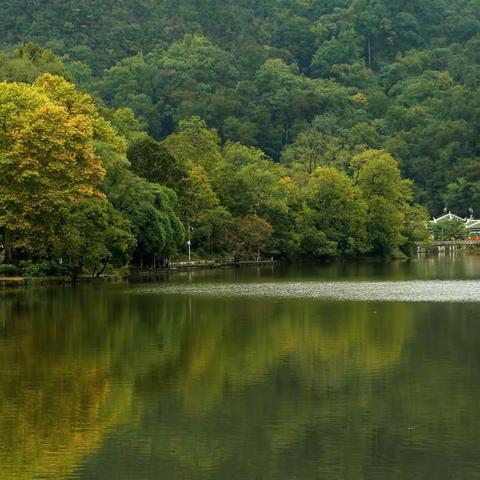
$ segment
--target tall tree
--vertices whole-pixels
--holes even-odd
[[[361,193],[359,189],[353,186],[349,178],[343,173],[338,171],[332,167],[319,167],[314,173],[308,186],[307,201],[304,223],[309,226],[310,232],[305,236],[309,249],[308,253],[315,256],[359,255],[368,252],[368,242],[366,226],[367,212],[367,206],[361,197]],[[310,238],[313,234],[314,238]]]
[[[22,249],[30,255],[48,254],[62,224],[62,218],[57,215],[60,210],[86,198],[103,198],[100,188],[105,172],[100,159],[93,146],[95,119],[80,109],[75,108],[76,97],[72,86],[60,78],[47,75],[42,77],[32,86],[14,83],[0,83],[0,114],[2,127],[0,133],[0,217],[4,232],[4,242],[9,256],[16,249]],[[92,106],[92,115],[96,114]]]
[[[411,198],[411,182],[402,179],[398,165],[394,158],[385,151],[369,150],[353,158],[353,166],[356,170],[354,177],[356,183],[360,189],[367,206],[366,228],[373,253],[383,255],[392,253],[405,243],[405,206]]]

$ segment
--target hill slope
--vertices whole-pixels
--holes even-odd
[[[480,146],[478,141],[479,117],[480,4],[473,0],[440,1],[436,0],[338,0],[258,1],[180,0],[176,1],[122,0],[33,1],[1,0],[0,47],[10,50],[21,42],[34,42],[49,48],[62,57],[70,78],[83,88],[98,94],[110,108],[129,106],[145,121],[151,134],[160,139],[173,131],[178,121],[198,114],[219,131],[222,141],[232,140],[259,147],[272,157],[285,163],[315,155],[317,164],[341,165],[344,158],[364,148],[385,148],[400,162],[403,174],[415,181],[417,199],[428,206],[432,214],[438,214],[446,205],[464,215],[470,206],[480,213]]]

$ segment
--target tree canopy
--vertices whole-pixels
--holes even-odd
[[[388,254],[409,247],[416,238],[424,237],[427,213],[436,216],[446,207],[463,215],[480,211],[480,148],[476,133],[479,127],[480,71],[480,12],[474,0],[392,2],[388,0],[282,2],[241,0],[233,3],[214,0],[139,2],[85,1],[28,3],[13,0],[4,5],[0,38],[0,77],[5,92],[20,91],[33,102],[20,107],[25,124],[22,141],[18,124],[13,149],[2,143],[2,169],[24,151],[36,148],[39,162],[45,136],[54,144],[47,163],[55,166],[64,144],[73,159],[91,155],[99,171],[81,187],[80,163],[64,174],[79,180],[69,192],[74,203],[84,196],[106,200],[127,219],[136,239],[132,258],[150,260],[184,251],[187,230],[197,255],[230,255],[238,243],[231,241],[248,223],[272,227],[261,243],[262,254],[278,256]],[[323,194],[351,207],[352,217],[338,222],[339,232],[318,206]],[[46,177],[39,182],[50,196],[67,186]],[[43,244],[32,249],[24,238],[17,246],[36,255],[50,254]],[[53,235],[54,223],[43,227],[42,239]],[[10,208],[11,222],[27,219]],[[336,192],[330,194],[324,179],[329,177]],[[42,105],[44,118],[34,123]],[[34,208],[32,215],[43,215],[43,208]],[[6,140],[14,123],[1,134]],[[23,177],[23,182],[34,182],[34,177]]]

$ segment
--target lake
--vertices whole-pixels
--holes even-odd
[[[160,283],[87,285],[0,293],[0,479],[156,480],[161,479],[291,480],[320,479],[480,479],[480,256],[425,258],[409,262],[337,264],[318,267],[271,267],[184,273]]]

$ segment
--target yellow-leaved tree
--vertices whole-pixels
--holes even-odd
[[[3,243],[8,258],[15,249],[27,253],[30,257],[41,256],[50,253],[60,234],[63,220],[61,213],[77,203],[88,198],[103,200],[104,196],[100,189],[105,173],[101,158],[102,151],[108,150],[121,154],[125,149],[125,143],[99,114],[91,97],[76,91],[74,86],[60,77],[47,74],[38,78],[34,85],[0,82],[0,227],[3,232]]]

